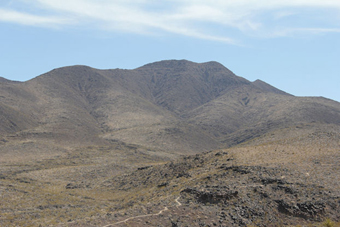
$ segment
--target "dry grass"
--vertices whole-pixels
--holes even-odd
[[[129,196],[126,192],[117,191],[101,188],[101,184],[104,180],[141,166],[164,162],[167,158],[163,158],[162,154],[150,153],[145,149],[139,146],[131,150],[131,145],[117,144],[115,146],[105,147],[86,147],[70,150],[56,156],[35,156],[36,160],[33,159],[25,160],[22,155],[18,158],[14,159],[2,159],[0,187],[0,226],[39,226],[39,224],[54,226],[71,221],[87,218],[97,218],[113,209],[123,209]],[[66,189],[66,185],[71,183],[77,187],[73,189]]]

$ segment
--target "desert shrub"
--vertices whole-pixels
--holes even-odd
[[[329,219],[326,219],[322,224],[322,226],[327,227],[335,227],[335,223]]]

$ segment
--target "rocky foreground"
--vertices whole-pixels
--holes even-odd
[[[100,186],[109,190],[121,192],[123,197],[115,202],[121,206],[113,207],[104,215],[87,223],[81,222],[70,224],[71,227],[80,224],[88,226],[228,226],[322,226],[326,223],[337,226],[340,220],[340,197],[338,169],[339,170],[340,152],[335,151],[326,153],[310,151],[306,151],[305,156],[297,156],[293,150],[287,151],[281,150],[282,146],[276,144],[274,147],[270,145],[254,147],[244,147],[208,152],[202,154],[184,157],[179,160],[162,165],[147,166],[141,167],[132,172],[106,181]],[[252,159],[252,154],[259,159]],[[285,159],[279,164],[280,159]]]

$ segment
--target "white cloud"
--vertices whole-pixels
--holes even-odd
[[[5,9],[0,7],[0,21],[4,21],[28,25],[40,26],[73,25],[107,30],[149,34],[155,34],[167,32],[187,36],[236,44],[235,40],[229,37],[228,31],[232,28],[237,30],[242,34],[267,37],[291,35],[299,32],[312,33],[339,32],[340,26],[339,16],[340,0],[169,0],[161,2],[154,0],[37,0],[18,0],[14,6],[22,4],[36,10],[24,12],[15,8],[12,4],[7,4]],[[309,21],[314,17],[313,13],[322,10],[331,11],[338,16],[337,20],[333,20],[333,24],[324,25],[328,27],[317,27]],[[297,27],[293,24],[286,24],[279,33],[273,21],[279,19],[283,21],[307,9],[314,9],[308,14],[303,14],[305,24],[303,29]],[[333,14],[325,14],[327,18]],[[215,26],[223,29],[214,29]]]
[[[63,18],[50,16],[40,16],[28,14],[10,10],[6,10],[0,9],[0,21],[2,21],[16,23],[24,25],[43,26],[56,26],[64,24],[70,24],[71,20]]]

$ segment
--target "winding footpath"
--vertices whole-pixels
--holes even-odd
[[[109,224],[102,227],[108,227],[119,224],[124,223],[128,222],[127,221],[139,218],[154,216],[157,216],[170,209],[167,208],[169,207],[165,207],[165,208],[159,211],[158,213],[154,214],[141,215],[128,218],[124,220],[111,224]],[[175,199],[176,204],[177,203],[176,207],[178,207],[182,205],[178,200],[181,198],[179,197]]]
[[[177,207],[178,207],[182,205],[178,200],[180,199],[180,195],[179,197],[175,199],[175,201],[177,204],[176,208]]]

